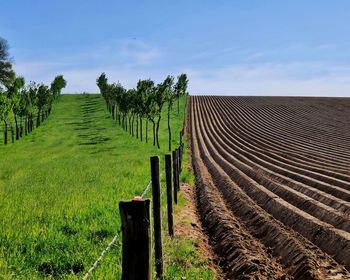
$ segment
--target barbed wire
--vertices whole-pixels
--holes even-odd
[[[144,197],[147,193],[152,183],[152,180],[150,180],[148,184],[144,190],[141,195],[142,198],[144,198]]]
[[[150,180],[146,187],[143,191],[141,195],[142,198],[144,198],[150,188],[151,184],[152,184],[152,180]],[[163,172],[162,172],[159,177],[161,180],[162,175],[163,177]],[[163,193],[164,192],[160,193],[163,194]]]
[[[118,232],[117,232],[113,239],[101,253],[98,258],[89,269],[86,273],[82,279],[83,280],[87,280],[92,272],[96,269],[99,263],[100,263],[107,251],[109,251],[112,246],[117,240],[119,236]],[[141,197],[144,198],[150,188],[151,184],[152,184],[152,180],[150,180],[143,192],[142,191]],[[163,173],[161,173],[159,177],[160,178],[162,177]],[[162,196],[164,192],[164,190],[162,190],[161,195]]]
[[[102,252],[98,258],[93,264],[87,272],[82,279],[83,280],[84,280],[88,279],[92,271],[96,269],[98,265],[103,258],[106,252],[109,251],[112,246],[117,240],[119,236],[118,231],[112,240]]]

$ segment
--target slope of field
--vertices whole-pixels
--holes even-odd
[[[191,97],[191,109],[190,124],[193,165],[196,177],[197,204],[202,220],[221,265],[230,279],[350,279],[350,194],[350,99],[332,98],[245,97]]]
[[[167,147],[167,135],[166,112],[164,114],[160,130],[161,151],[133,137],[124,131],[112,120],[100,95],[64,95],[54,107],[53,113],[45,123],[31,134],[12,144],[5,146],[0,144],[0,279],[34,279],[50,277],[58,278],[81,279],[84,274],[120,228],[118,201],[130,199],[135,195],[140,195],[150,179],[149,156],[156,154],[160,155],[163,168],[163,157]],[[92,279],[119,279],[121,274],[121,237],[92,275]],[[210,276],[210,272],[202,265],[187,267],[179,265],[183,256],[191,252],[191,259],[201,259],[196,253],[191,242],[186,241],[183,249],[188,251],[181,251],[181,247],[172,250],[177,253],[176,260],[167,252],[166,259],[172,261],[166,268],[173,274],[181,271],[183,276],[197,272]],[[182,100],[180,115],[175,108],[172,115],[173,139],[173,147],[179,143],[178,132],[182,128],[184,100]],[[181,242],[177,240],[168,244],[180,246]]]

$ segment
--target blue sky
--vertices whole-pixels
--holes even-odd
[[[127,87],[133,87],[139,78],[152,78],[159,83],[167,74],[177,75],[185,71],[190,77],[190,94],[265,95],[311,95],[350,96],[350,0],[288,0],[184,1],[140,1],[44,0],[3,0],[0,9],[0,35],[9,41],[15,70],[28,80],[49,83],[56,74],[64,74],[68,82],[66,92],[96,92],[95,79],[102,71],[106,72],[112,81],[119,81]]]

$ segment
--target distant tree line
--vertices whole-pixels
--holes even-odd
[[[177,110],[179,114],[179,101],[180,97],[188,95],[187,91],[188,81],[186,73],[177,77],[177,83],[174,82],[174,77],[168,75],[162,83],[156,85],[151,79],[143,80],[139,80],[136,87],[132,89],[126,89],[119,83],[115,83],[109,84],[105,73],[102,73],[97,79],[97,84],[103,97],[105,98],[107,108],[111,114],[113,119],[117,120],[119,125],[133,136],[143,141],[143,124],[145,121],[146,129],[145,141],[148,142],[149,135],[149,122],[152,126],[153,144],[160,148],[159,137],[159,127],[161,119],[161,114],[163,107],[167,106],[168,140],[169,151],[171,151],[171,128],[170,115],[174,104],[177,100]]]
[[[0,122],[3,122],[4,128],[4,144],[8,144],[8,129],[10,128],[11,132],[12,142],[14,142],[14,137],[17,141],[23,136],[33,131],[34,127],[38,127],[47,117],[51,112],[53,102],[59,98],[61,91],[66,85],[66,82],[62,75],[57,75],[49,87],[41,83],[30,82],[28,85],[25,85],[25,80],[22,76],[17,76],[10,61],[8,52],[9,46],[6,40],[0,37]]]

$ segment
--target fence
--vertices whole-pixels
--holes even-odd
[[[154,252],[156,279],[163,279],[163,274],[164,270],[163,261],[162,226],[162,217],[161,188],[160,179],[162,175],[159,171],[160,169],[160,159],[157,155],[150,158],[151,175],[151,179],[140,196],[136,196],[130,201],[120,201],[119,206],[122,228],[122,280],[151,280],[152,263],[151,242],[152,237],[151,230],[151,220],[150,199],[143,199],[151,186],[152,187],[153,221]],[[182,170],[184,128],[180,132],[180,145],[170,154],[166,154],[164,158],[165,168],[167,219],[168,224],[167,226],[169,237],[174,237],[173,203],[177,204],[177,195],[180,190],[180,177]],[[85,275],[83,279],[88,279],[91,274],[102,259],[104,255],[118,239],[118,233],[111,241]]]

